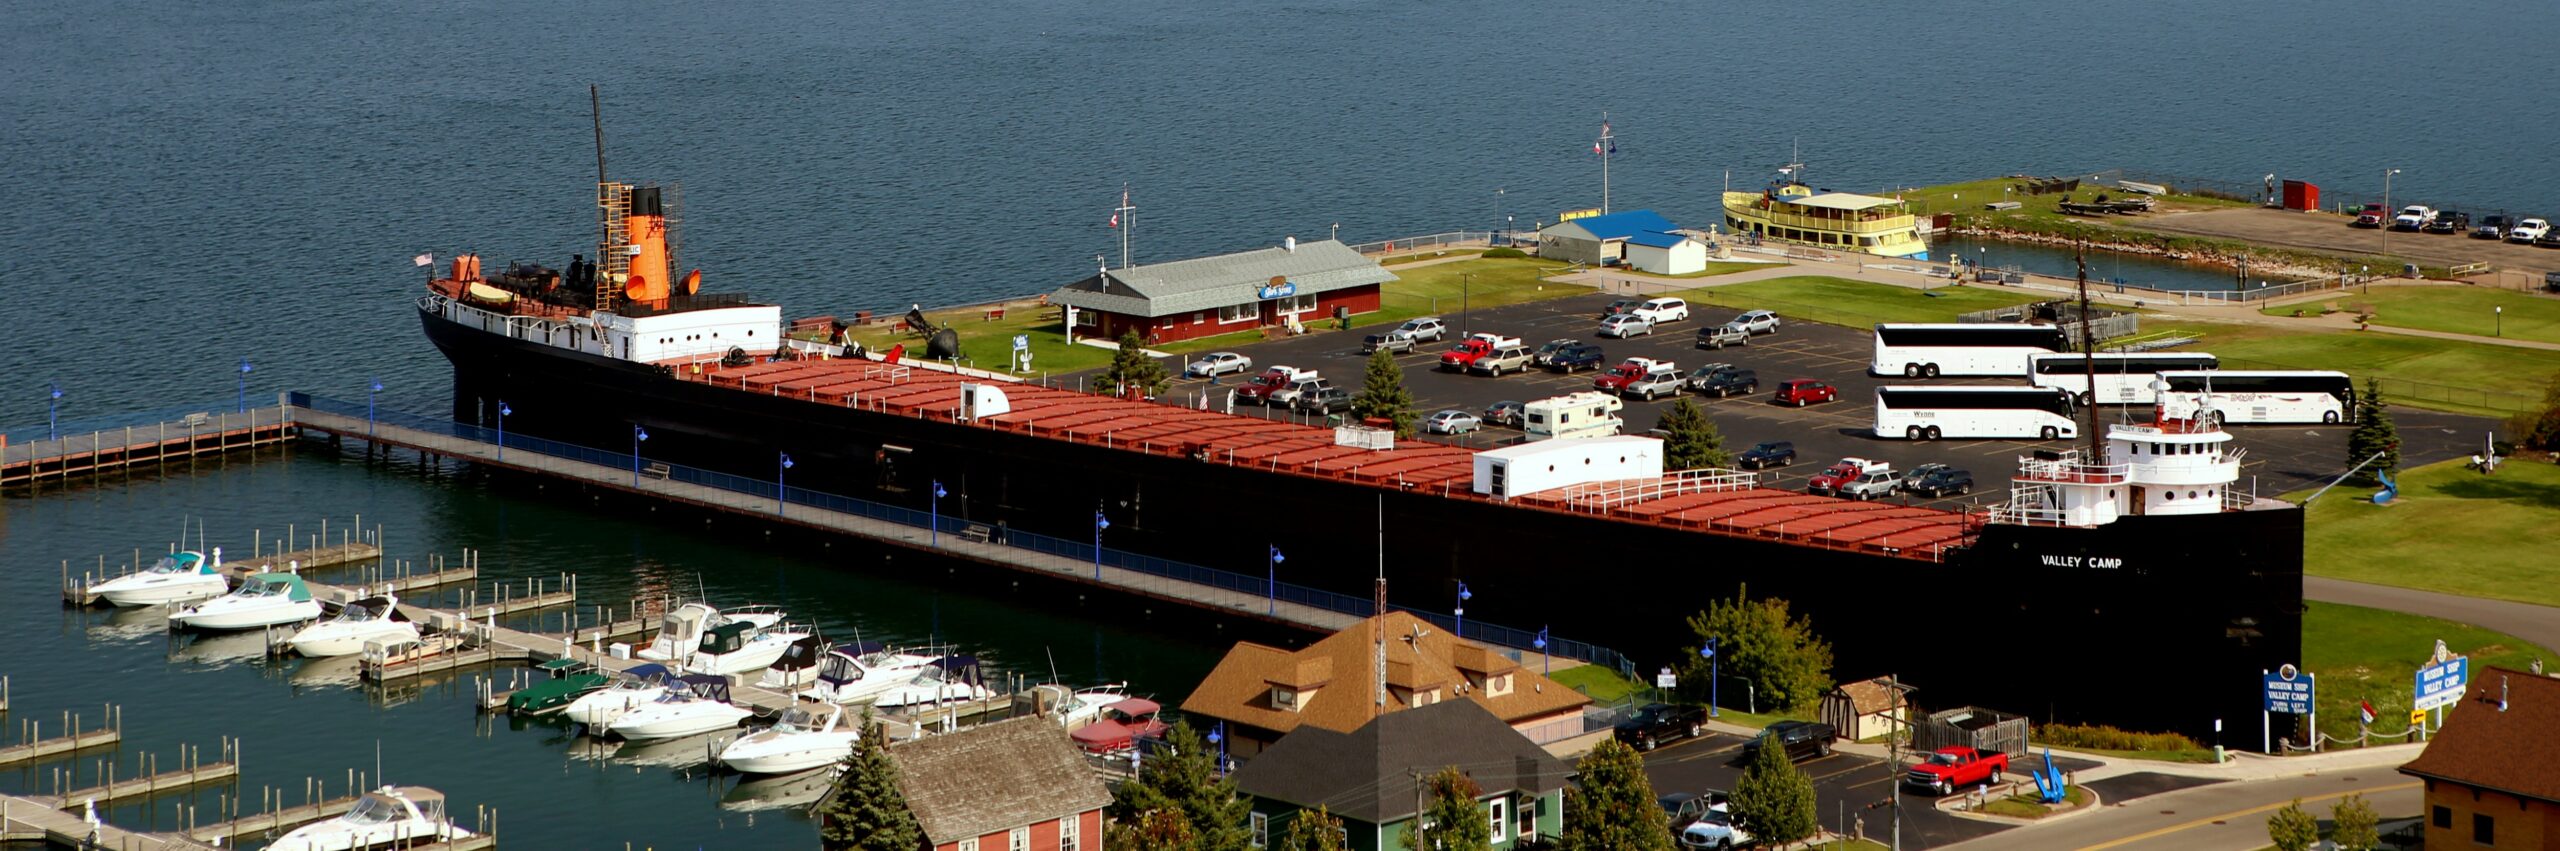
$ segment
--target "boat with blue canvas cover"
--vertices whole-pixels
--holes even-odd
[[[674,671],[662,664],[641,664],[628,669],[616,676],[610,687],[577,697],[562,713],[567,720],[586,726],[592,735],[603,736],[607,726],[623,714],[653,702],[665,693],[666,680],[675,675]]]

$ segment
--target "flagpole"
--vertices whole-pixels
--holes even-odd
[[[1610,193],[1610,158],[1612,143],[1610,124],[1604,111],[1604,125],[1600,140],[1600,145],[1603,162],[1604,194],[1602,211],[1605,215],[1611,212]]]
[[[1125,183],[1122,204],[1114,210],[1117,215],[1121,240],[1122,269],[1131,268],[1130,249],[1130,232],[1135,218],[1131,214],[1136,209],[1129,203],[1129,190]]]

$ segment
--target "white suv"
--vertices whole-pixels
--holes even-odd
[[[2527,218],[2521,220],[2506,236],[2507,241],[2518,243],[2530,243],[2545,236],[2550,230],[2550,225],[2546,220],[2535,218]]]
[[[1754,334],[1776,333],[1780,325],[1780,319],[1774,312],[1766,310],[1752,310],[1743,313],[1731,320],[1728,324],[1742,327]]]
[[[1400,335],[1417,343],[1439,341],[1445,336],[1445,325],[1442,320],[1436,317],[1423,317],[1409,320],[1394,330],[1391,334]]]
[[[1666,297],[1647,300],[1629,312],[1635,315],[1641,316],[1651,324],[1656,325],[1685,320],[1689,317],[1689,307],[1683,299]]]

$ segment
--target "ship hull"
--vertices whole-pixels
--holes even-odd
[[[2299,660],[2301,512],[2285,509],[2180,517],[2132,517],[2098,529],[1988,526],[1974,546],[1919,559],[1698,531],[1253,469],[819,404],[665,377],[652,368],[486,334],[422,312],[427,335],[456,366],[456,416],[479,423],[505,399],[508,430],[597,447],[628,446],[635,423],[649,430],[646,457],[770,480],[778,452],[792,455],[791,486],[926,510],[931,482],[944,485],[943,517],[1088,541],[1097,507],[1110,518],[1106,547],[1248,574],[1261,574],[1271,545],[1289,554],[1280,580],[1363,598],[1383,572],[1395,603],[1446,612],[1461,580],[1471,589],[1468,620],[1552,633],[1616,649],[1648,673],[1694,654],[1699,639],[1686,623],[1712,600],[1740,593],[1788,600],[1836,650],[1839,679],[1895,674],[1920,689],[1915,699],[1928,708],[1976,704],[2037,717],[2198,732],[2256,710],[2257,670]]]

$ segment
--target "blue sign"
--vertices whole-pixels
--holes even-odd
[[[1017,352],[1027,350],[1029,347],[1027,335],[1015,335],[1012,339],[1012,350]]]
[[[1258,297],[1266,300],[1290,297],[1296,294],[1296,287],[1294,282],[1283,281],[1279,283],[1262,286],[1258,291]]]
[[[2264,694],[2265,712],[2306,715],[2311,713],[2314,700],[2314,692],[2312,681],[2298,672],[2293,665],[2287,664],[2280,671],[2264,674]]]
[[[2455,703],[2459,700],[2467,683],[2467,657],[2456,657],[2444,662],[2420,668],[2414,676],[2415,696],[2413,708],[2420,710],[2429,710]]]

